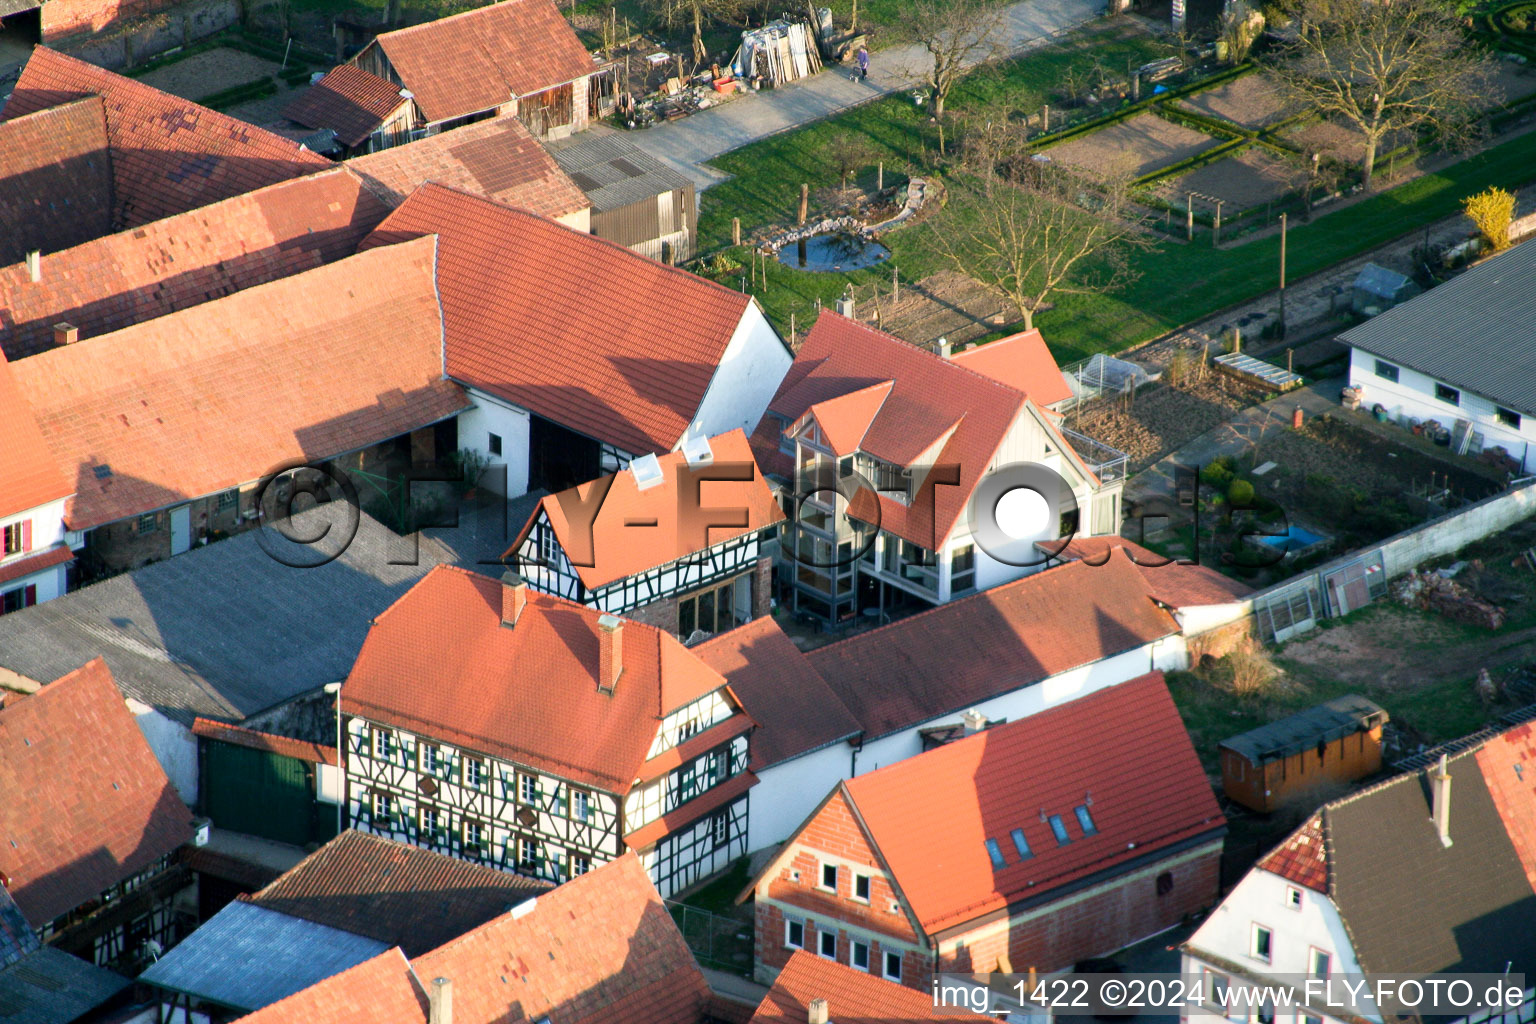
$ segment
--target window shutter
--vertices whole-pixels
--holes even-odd
[[[23,553],[32,550],[32,523],[30,519],[21,520],[21,549]]]

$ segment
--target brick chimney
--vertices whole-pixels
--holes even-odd
[[[807,1024],[829,1024],[829,1007],[826,999],[818,997],[810,1001],[807,1016]]]
[[[962,719],[965,737],[983,731],[987,727],[988,721],[987,717],[974,708],[965,712]]]
[[[1453,844],[1449,834],[1449,818],[1451,778],[1447,769],[1447,756],[1442,754],[1433,773],[1430,777],[1432,818],[1435,824],[1443,846],[1448,847]]]
[[[30,282],[36,283],[41,280],[41,265],[40,261],[41,253],[37,250],[27,251],[25,259]]]
[[[623,620],[617,616],[606,614],[598,619],[600,652],[600,659],[598,688],[601,693],[612,694],[623,672],[622,649],[622,628]]]
[[[429,993],[429,1024],[452,1024],[452,979],[439,977],[432,980]]]
[[[508,572],[502,576],[502,602],[501,617],[502,625],[509,627],[515,625],[526,605],[528,588],[526,582],[516,573]]]
[[[60,322],[53,326],[55,344],[63,346],[76,343],[79,339],[79,328],[67,322]]]

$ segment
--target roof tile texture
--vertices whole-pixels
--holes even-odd
[[[0,116],[2,122],[90,95],[99,95],[104,102],[107,135],[111,154],[113,225],[116,229],[134,227],[283,180],[333,166],[329,160],[275,134],[42,46],[35,48]]]
[[[429,121],[439,121],[480,111],[590,75],[597,68],[552,0],[505,0],[499,3],[378,36],[376,42]]]
[[[440,321],[433,277],[433,241],[426,239],[369,253],[13,363],[12,371],[58,461],[71,469],[76,493],[69,515],[71,529],[86,529],[253,481],[287,459],[331,457],[379,442],[455,414],[467,405],[461,389],[441,377]]]
[[[441,565],[377,618],[341,693],[343,713],[394,725],[619,793],[628,792],[667,712],[724,686],[726,681],[670,636],[650,626],[625,620],[620,633],[623,671],[611,696],[599,692],[599,612],[547,595],[529,592],[524,609],[512,627],[502,626],[502,581]]]
[[[19,261],[30,251],[52,252],[106,233],[112,229],[112,167],[108,151],[106,125],[101,98],[90,97],[0,122],[0,263]]]
[[[1038,329],[1029,330],[955,353],[952,357],[953,362],[1001,382],[1027,395],[1039,406],[1046,407],[1071,397],[1073,393]]]
[[[929,934],[1224,826],[1225,821],[1161,673],[1153,673],[972,736],[845,782],[846,790],[914,914]],[[1060,846],[1043,816],[1060,815],[1071,841]],[[1034,856],[1021,861],[1009,836],[1012,829],[1021,829]],[[1087,836],[1073,812],[1087,805],[1098,832]],[[1006,866],[994,870],[984,843],[990,837],[1003,852]]]
[[[24,262],[0,269],[0,347],[13,361],[55,347],[53,325],[64,321],[78,328],[81,338],[91,338],[350,256],[364,236],[383,220],[389,209],[346,169],[336,168],[296,180],[286,181],[148,224],[141,228],[103,237],[41,258],[41,281],[32,282]]]
[[[0,807],[0,872],[9,877],[8,889],[31,924],[38,927],[71,910],[167,854],[191,838],[191,813],[176,795],[112,679],[104,661],[98,659],[0,710]]]
[[[467,193],[430,183],[421,187],[364,242],[365,247],[432,233],[440,235],[438,274],[446,323],[448,372],[453,378],[492,393],[577,432],[635,454],[669,451],[679,442],[696,413],[730,341],[752,302],[749,297],[638,255],[625,247]]]
[[[7,415],[0,417],[0,516],[8,516],[68,497],[73,491],[71,483],[62,471],[16,381],[12,367],[0,352],[0,409],[7,410]]]
[[[393,949],[241,1018],[241,1024],[404,1024],[424,1024],[428,1019],[427,999],[401,950]]]
[[[839,1024],[894,1024],[900,1022],[955,1021],[954,1013],[942,1013],[936,1008],[933,996],[820,957],[802,949],[793,954],[750,1020],[750,1024],[805,1024],[810,1002],[818,998],[826,999],[831,1020]]]
[[[392,83],[353,65],[344,64],[335,67],[318,82],[306,89],[283,109],[283,117],[310,128],[335,130],[339,142],[348,147],[358,146],[409,101],[400,95],[402,90]]]
[[[1318,892],[1328,892],[1329,868],[1321,817],[1316,817],[1303,824],[1258,863],[1258,867]]]
[[[1476,759],[1492,799],[1532,887],[1536,891],[1536,726],[1529,723],[1513,728],[1490,740],[1477,752]]]
[[[1079,560],[1100,565],[1112,558],[1129,561],[1136,566],[1148,589],[1156,600],[1173,608],[1232,603],[1253,592],[1251,588],[1208,567],[1172,561],[1122,537],[1111,535],[1095,537],[1075,537],[1056,556],[1066,560]]]
[[[192,723],[192,734],[203,738],[275,754],[314,764],[338,765],[336,747],[263,732],[197,716]]]
[[[351,159],[346,166],[364,178],[370,188],[393,207],[401,204],[412,191],[429,180],[557,220],[586,209],[591,205],[584,194],[515,116],[506,115]]]

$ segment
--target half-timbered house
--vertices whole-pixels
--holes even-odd
[[[767,482],[758,471],[744,433],[738,429],[716,438],[692,438],[680,452],[638,460],[620,472],[542,499],[514,546],[518,571],[533,589],[656,626],[687,640],[696,632],[721,633],[769,612],[772,559],[765,546],[770,532],[784,517]]]
[[[515,575],[500,581],[456,568],[438,567],[376,620],[341,693],[346,805],[353,826],[512,871],[561,882],[634,850],[665,896],[723,868],[746,852],[748,791],[757,779],[748,769],[748,736],[754,725],[724,680],[667,632],[534,591]]]

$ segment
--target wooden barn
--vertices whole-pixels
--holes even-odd
[[[695,250],[698,211],[693,181],[618,135],[594,132],[550,143],[547,149],[564,172],[582,190],[591,204],[591,233],[625,246],[642,255],[673,265],[691,258]]]
[[[1225,795],[1244,806],[1265,813],[1323,785],[1346,783],[1379,772],[1382,759],[1382,727],[1390,719],[1385,711],[1373,702],[1355,694],[1337,698],[1221,742],[1219,749]]]

